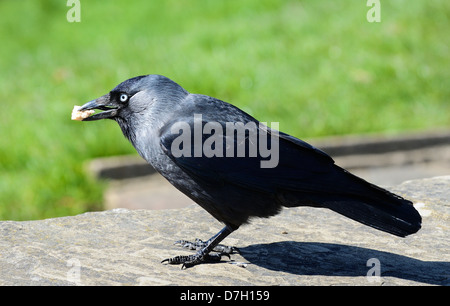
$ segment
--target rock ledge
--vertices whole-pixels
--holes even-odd
[[[249,226],[244,226],[225,240],[225,244],[234,245],[240,248],[241,255],[232,255],[232,262],[247,264],[233,264],[227,259],[220,263],[199,265],[187,270],[181,270],[179,266],[160,264],[161,259],[192,252],[173,245],[174,241],[180,239],[208,238],[220,229],[221,225],[195,204],[183,209],[151,210],[139,210],[115,209],[107,211],[87,213],[75,216],[24,222],[6,221],[0,222],[0,285],[413,285],[450,285],[450,175],[428,179],[409,181],[390,189],[414,201],[423,217],[423,227],[417,234],[403,239],[366,227],[325,209],[303,208],[286,209],[278,216],[267,219],[255,219]]]

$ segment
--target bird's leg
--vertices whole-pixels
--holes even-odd
[[[182,247],[187,248],[191,250],[199,250],[206,247],[209,244],[221,233],[219,232],[208,240],[206,241],[196,238],[194,242],[192,242],[185,240],[179,240],[174,243],[176,244],[180,244]],[[218,252],[225,254],[230,254],[237,253],[239,252],[237,248],[236,247],[232,247],[220,244],[217,244],[211,251]]]
[[[185,240],[179,240],[174,243],[176,244],[180,244],[182,248],[183,247],[192,250],[199,250],[207,246],[211,240],[210,238],[207,242],[197,238],[194,242],[192,242]],[[238,248],[224,245],[220,244],[219,244],[212,249],[213,252],[219,252],[225,254],[232,254],[237,253],[239,252]]]
[[[198,249],[196,254],[185,256],[178,256],[171,258],[166,259],[162,261],[162,263],[167,262],[170,264],[183,264],[182,268],[188,268],[200,263],[205,262],[219,262],[223,254],[229,257],[232,248],[223,246],[225,251],[226,250],[230,249],[230,252],[222,252],[219,244],[224,238],[234,231],[231,227],[225,226],[220,232],[212,237],[212,238],[205,242],[198,240],[194,243],[187,242],[196,248],[194,249]],[[218,254],[208,254],[215,249],[220,253]]]

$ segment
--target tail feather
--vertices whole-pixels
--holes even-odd
[[[328,203],[328,208],[343,215],[367,225],[392,234],[402,237],[415,233],[421,228],[422,217],[414,207],[412,202],[364,180],[342,169],[349,180],[351,180],[353,186],[357,186],[358,194],[352,194],[349,200],[344,202],[340,201],[332,203]]]
[[[377,229],[402,237],[415,233],[421,228],[421,223],[422,219],[419,213],[413,206],[411,201],[405,199],[382,188],[372,184],[356,176],[341,168],[336,166],[335,176],[331,177],[333,184],[329,183],[320,190],[304,193],[294,192],[291,190],[284,194],[283,206],[290,207],[305,205],[316,207],[325,207],[354,220]]]
[[[348,200],[349,201],[336,201],[327,203],[327,207],[334,211],[361,223],[386,232],[402,237],[415,233],[421,228],[421,217],[412,205],[412,203],[406,200],[401,204],[395,204],[395,210],[386,203],[369,203],[365,202]]]

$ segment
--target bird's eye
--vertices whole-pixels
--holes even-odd
[[[120,98],[119,98],[121,102],[126,102],[128,99],[128,95],[124,93],[123,92],[120,96]]]

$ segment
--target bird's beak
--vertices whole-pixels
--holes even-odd
[[[102,112],[92,115],[86,118],[82,119],[82,121],[91,121],[115,117],[117,114],[117,106],[111,105],[110,102],[110,94],[107,94],[99,98],[86,103],[78,110],[81,111],[92,110],[96,109],[103,110]]]

